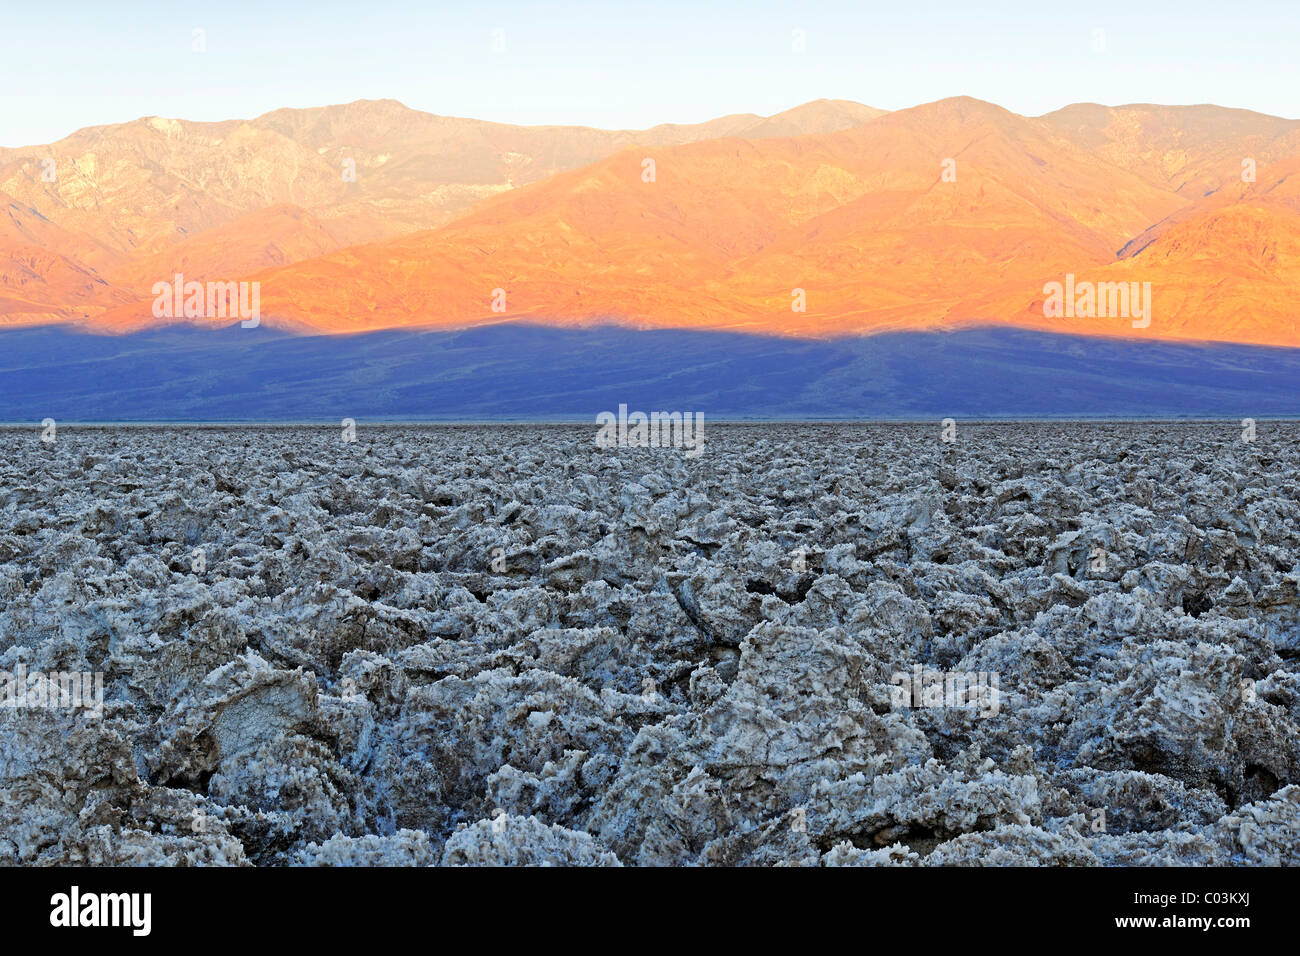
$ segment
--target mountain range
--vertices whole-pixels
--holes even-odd
[[[1005,324],[1059,333],[1300,346],[1292,298],[1300,279],[1300,122],[1214,106],[1078,105],[1030,118],[975,99],[957,97],[891,113],[845,101],[816,101],[774,116],[733,115],[700,124],[633,131],[513,126],[429,115],[388,100],[270,113],[249,121],[197,123],[155,117],[80,131],[55,144],[0,150],[0,325],[73,324],[85,331],[123,333],[156,328],[152,288],[179,273],[187,280],[258,282],[263,323],[302,332],[351,333],[408,327],[457,328],[506,319],[565,325],[618,324],[819,338]],[[1048,282],[1149,284],[1150,323],[1143,327],[1127,315],[1050,315],[1043,305]]]
[[[385,99],[315,109],[279,110],[250,121],[199,123],[155,117],[79,131],[57,143],[0,152],[0,319],[11,325],[94,317],[112,307],[148,296],[153,283],[184,267],[191,278],[236,280],[253,271],[295,262],[361,242],[385,239],[442,225],[480,200],[595,161],[634,144],[666,146],[723,136],[774,137],[842,129],[868,121],[881,112],[855,103],[825,100],[766,118],[746,113],[695,125],[665,125],[642,131],[612,131],[575,127],[523,127],[431,115]]]

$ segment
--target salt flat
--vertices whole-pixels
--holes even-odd
[[[102,674],[103,710],[27,703],[0,710],[0,863],[395,864],[1299,864],[1300,857],[1300,424],[1259,421],[1251,442],[1240,423],[958,424],[946,443],[938,423],[904,425],[707,425],[704,452],[596,446],[593,426],[358,426],[354,443],[337,427],[60,427],[49,443],[37,427],[0,430],[0,671]],[[979,701],[954,700],[951,688],[978,685]]]

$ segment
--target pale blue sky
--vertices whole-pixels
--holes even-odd
[[[891,110],[954,95],[974,95],[1031,116],[1075,102],[1217,103],[1300,119],[1300,3],[1293,1],[1151,3],[1135,0],[1066,6],[1056,0],[972,2],[678,2],[392,2],[388,0],[193,3],[62,0],[6,4],[0,29],[0,146],[51,142],[78,128],[154,115],[199,120],[247,118],[284,106],[312,106],[387,96],[428,112],[526,124],[557,123],[636,129],[664,122],[695,122],[732,112],[772,113],[820,97],[851,99]],[[192,50],[194,29],[206,31],[206,53]],[[504,30],[505,51],[493,52],[493,30]],[[804,31],[805,52],[793,50],[794,30]],[[1095,30],[1104,31],[1104,49],[1094,50]]]

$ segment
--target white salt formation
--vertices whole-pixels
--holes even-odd
[[[58,707],[0,707],[0,864],[723,865],[1300,864],[1300,425],[1261,423],[1253,443],[1234,425],[1067,424],[959,426],[954,443],[941,442],[939,425],[712,425],[705,453],[595,446],[590,427],[377,427],[359,423],[353,443],[333,428],[79,428],[5,430],[0,458],[0,671],[103,673],[103,714]],[[923,671],[996,677],[997,707],[897,706],[894,677]]]

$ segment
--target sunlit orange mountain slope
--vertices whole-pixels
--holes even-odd
[[[33,208],[0,192],[0,326],[83,318],[134,299],[126,290],[116,288],[85,263],[94,262],[107,269],[124,262],[126,257],[87,236],[66,230],[49,221]]]
[[[567,323],[610,322],[818,335],[1005,322],[1075,332],[1298,345],[1290,296],[1300,283],[1296,250],[1300,219],[1300,123],[1220,107],[1076,106],[1030,119],[981,101],[959,97],[887,114],[844,101],[819,101],[767,119],[735,115],[698,127],[659,127],[641,134],[505,127],[413,113],[389,101],[315,110],[280,111],[218,133],[248,140],[241,173],[171,206],[158,227],[144,202],[141,222],[79,232],[99,207],[64,209],[60,241],[95,235],[100,255],[126,256],[91,273],[109,280],[102,291],[66,283],[80,299],[51,314],[74,319],[89,307],[97,328],[122,331],[155,324],[148,289],[182,271],[187,278],[259,281],[263,321],[336,333],[414,325],[453,326],[515,318]],[[1128,316],[1044,315],[1045,284],[1068,277],[1083,283],[1151,283],[1152,322],[1139,328]],[[263,139],[279,163],[288,149],[323,158],[319,173],[351,155],[371,192],[347,194],[317,173],[276,185],[260,164]],[[245,182],[238,204],[229,198],[240,174],[262,184],[260,200]],[[203,148],[175,148],[199,168]],[[30,316],[38,294],[13,295]],[[72,243],[63,254],[74,267],[83,253]],[[198,134],[184,127],[163,134],[185,140]],[[179,235],[175,210],[194,221]],[[422,214],[437,227],[412,232]],[[13,164],[0,150],[0,175]]]
[[[0,327],[24,324],[36,324],[83,319],[123,303],[132,301],[133,297],[121,289],[111,286],[95,273],[76,261],[47,249],[0,239]]]
[[[1140,335],[1296,344],[1290,306],[1281,292],[1299,278],[1290,252],[1295,216],[1284,200],[1285,162],[1261,166],[1257,188],[1232,194],[1229,147],[1187,160],[1188,173],[1235,196],[1215,218],[1144,162],[1122,162],[1105,137],[1094,151],[1047,119],[1028,119],[975,99],[957,98],[893,113],[838,133],[756,141],[721,139],[668,148],[632,150],[493,199],[440,229],[347,250],[251,276],[262,284],[263,315],[333,332],[411,325],[454,325],[512,317],[565,322],[620,320],[640,325],[709,327],[813,335],[1005,321],[1065,330],[1137,334],[1130,321],[1050,320],[1042,314],[1043,283],[1066,276],[1116,273],[1155,285],[1155,319]],[[1160,222],[1182,223],[1136,259],[1119,264],[1117,251]],[[137,305],[104,316],[116,328],[128,328],[149,321]],[[1261,205],[1250,203],[1269,190],[1279,195]],[[1202,114],[1174,112],[1174,118],[1199,119]]]
[[[1300,290],[1300,215],[1294,207],[1265,201],[1246,201],[1207,211],[1167,230],[1135,256],[1098,268],[1078,271],[1075,286],[1126,283],[1130,291],[1149,283],[1150,315],[1138,319],[1131,314],[1102,317],[1044,318],[1043,288],[1019,290],[1015,295],[990,298],[981,310],[1017,324],[1069,332],[1228,341],[1300,347],[1296,295]],[[1139,330],[1132,324],[1149,318],[1150,325]],[[1063,274],[1047,278],[1064,282]]]
[[[44,227],[40,235],[22,236],[22,244],[44,250],[55,272],[86,269],[108,285],[146,291],[179,262],[200,275],[235,275],[441,224],[479,200],[594,161],[636,143],[663,146],[728,135],[756,138],[843,129],[876,117],[881,111],[846,101],[816,101],[766,119],[749,113],[691,125],[665,125],[642,131],[611,131],[577,127],[522,127],[430,115],[386,99],[313,109],[275,111],[251,121],[197,123],[152,117],[128,123],[84,129],[53,145],[0,150],[0,201]],[[79,315],[96,304],[77,291],[51,304],[51,315]],[[14,276],[20,265],[14,261],[0,268]],[[63,282],[53,274],[46,285],[56,290]],[[27,255],[22,270],[40,264]]]
[[[339,248],[340,243],[336,235],[308,211],[290,204],[278,204],[248,214],[230,223],[207,230],[153,255],[136,258],[123,267],[109,271],[109,277],[114,284],[131,290],[140,296],[148,295],[153,285],[181,273],[190,281],[223,280],[321,255]]]

